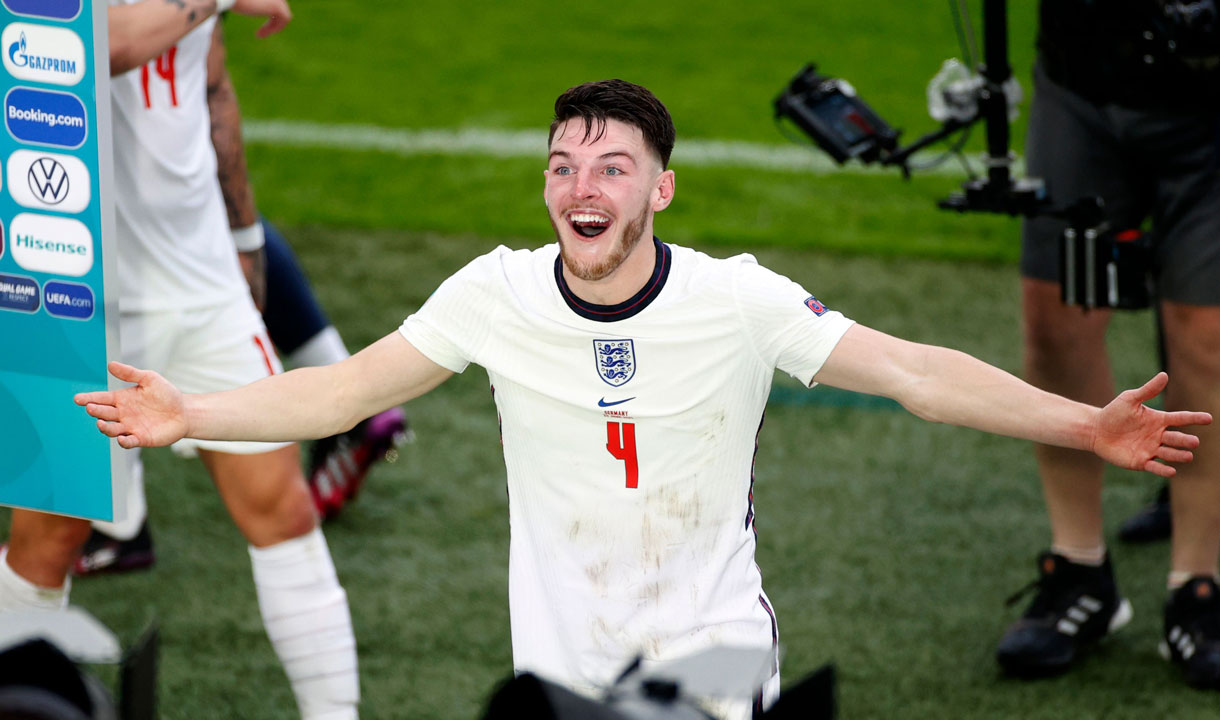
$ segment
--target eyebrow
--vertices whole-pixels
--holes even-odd
[[[612,151],[598,156],[597,160],[606,160],[619,157],[626,158],[635,164],[636,161],[633,155],[625,151]],[[549,158],[562,157],[560,158],[571,159],[571,154],[566,151],[558,150],[550,151]]]

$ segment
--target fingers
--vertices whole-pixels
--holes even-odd
[[[266,38],[283,30],[291,19],[291,15],[284,16],[276,14],[271,16],[256,32],[256,36],[260,38]]]
[[[1176,469],[1169,465],[1153,460],[1149,460],[1144,466],[1144,470],[1148,472],[1164,478],[1170,478],[1176,474]]]
[[[1197,436],[1176,431],[1165,431],[1162,435],[1161,441],[1163,445],[1179,448],[1192,449],[1197,448],[1201,442]]]
[[[1134,390],[1135,398],[1141,403],[1147,402],[1162,392],[1167,385],[1168,381],[1168,374],[1162,371],[1158,373],[1141,387]]]
[[[99,431],[103,434],[116,439],[119,445],[126,449],[136,448],[141,446],[139,439],[134,435],[128,434],[126,429],[121,423],[113,422],[109,422],[99,419],[96,424]]]
[[[1158,449],[1157,456],[1160,459],[1167,462],[1184,463],[1191,462],[1194,457],[1192,451],[1176,448],[1163,446]]]
[[[115,407],[111,405],[90,403],[85,406],[86,412],[90,415],[103,421],[112,423],[119,421],[119,410]]]
[[[1210,413],[1202,412],[1180,411],[1166,413],[1167,417],[1165,424],[1178,427],[1194,425],[1207,425],[1211,423],[1213,418]]]
[[[107,391],[96,391],[98,392],[79,393],[74,395],[73,399],[76,404],[87,407],[90,404],[114,405],[115,400],[114,393]]]
[[[112,360],[107,366],[110,373],[116,378],[123,381],[138,384],[147,372],[126,364]]]

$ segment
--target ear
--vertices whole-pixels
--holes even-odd
[[[651,207],[654,212],[659,212],[667,208],[672,201],[675,190],[675,175],[673,170],[665,170],[658,177],[652,192],[652,198]]]
[[[546,186],[549,181],[550,172],[548,168],[543,170],[544,180],[543,194],[544,198],[544,205],[549,211],[549,202],[546,196]]]

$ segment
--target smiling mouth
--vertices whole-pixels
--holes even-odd
[[[578,213],[569,213],[568,220],[575,232],[585,237],[590,238],[598,236],[609,227],[611,220],[606,216],[599,213]]]

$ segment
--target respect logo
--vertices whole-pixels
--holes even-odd
[[[5,125],[11,136],[20,142],[54,146],[66,148],[77,148],[83,144],[87,135],[87,119],[85,107],[77,97],[68,93],[41,90],[24,87],[13,87],[5,97],[4,106]]]
[[[0,309],[25,313],[34,313],[40,308],[40,296],[38,283],[31,278],[13,275],[0,274]]]
[[[92,235],[84,224],[74,219],[28,213],[21,213],[14,217],[10,225],[10,233],[13,259],[25,270],[68,276],[83,276],[92,268],[94,256]]]
[[[81,39],[72,30],[25,23],[12,23],[6,27],[0,37],[0,46],[5,49],[2,59],[5,69],[13,76],[24,80],[69,86],[77,84],[83,79],[85,71],[85,51]]]

